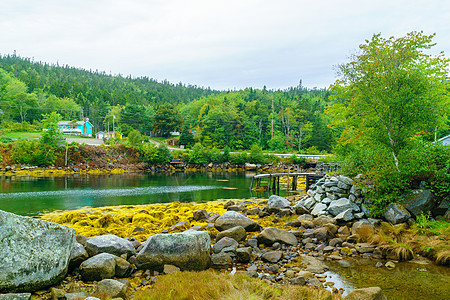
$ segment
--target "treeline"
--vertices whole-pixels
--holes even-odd
[[[146,77],[136,78],[110,75],[103,72],[79,69],[67,66],[51,65],[12,55],[0,56],[0,104],[2,121],[11,122],[33,122],[41,120],[44,113],[58,112],[64,120],[73,120],[88,117],[96,131],[119,130],[126,136],[135,130],[146,136],[169,136],[171,131],[182,131],[181,142],[187,138],[186,146],[192,146],[196,142],[201,142],[205,147],[229,148],[233,150],[249,149],[255,144],[265,150],[282,151],[301,151],[305,149],[324,151],[329,151],[340,132],[333,131],[327,126],[330,122],[323,109],[330,104],[329,91],[325,89],[309,89],[300,85],[284,90],[260,90],[249,88],[244,90],[221,92],[195,86],[162,82]]]

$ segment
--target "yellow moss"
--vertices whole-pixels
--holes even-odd
[[[341,252],[348,254],[351,254],[352,253],[352,249],[348,247],[343,247],[342,249],[341,247]]]

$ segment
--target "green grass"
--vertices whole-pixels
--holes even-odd
[[[5,137],[12,138],[20,138],[27,139],[34,138],[38,138],[41,136],[41,132],[5,132],[3,136]]]

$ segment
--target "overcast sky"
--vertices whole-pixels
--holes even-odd
[[[247,87],[275,89],[296,86],[301,78],[305,87],[327,87],[336,80],[334,66],[347,61],[350,54],[355,53],[359,45],[376,33],[380,33],[385,37],[393,36],[400,37],[413,30],[422,30],[427,34],[436,33],[436,52],[443,50],[448,58],[450,54],[450,1],[426,0],[323,0],[278,0],[274,1],[256,0],[118,0],[114,1],[98,0],[63,1],[59,0],[2,0],[0,7],[0,55],[12,54],[15,49],[18,55],[40,61],[126,75],[151,77],[160,81],[166,79],[174,83],[180,82],[218,89],[238,89]]]

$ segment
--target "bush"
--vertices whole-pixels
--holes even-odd
[[[243,152],[239,154],[231,154],[230,158],[230,162],[234,164],[240,165],[244,165],[248,160],[248,158],[247,153]]]
[[[41,166],[42,167],[51,165],[55,160],[54,149],[47,145],[40,142],[36,140],[19,140],[14,143],[11,152],[12,159],[15,163],[22,164]]]
[[[306,162],[306,159],[304,157],[295,155],[296,154],[294,154],[289,157],[289,162],[292,164],[302,164]]]
[[[189,153],[189,163],[198,164],[207,164],[209,161],[209,154],[206,148],[200,143],[196,143],[191,149]]]
[[[263,164],[267,162],[267,160],[263,153],[262,149],[257,145],[256,144],[251,147],[249,156],[248,158],[248,162],[254,164]]]

